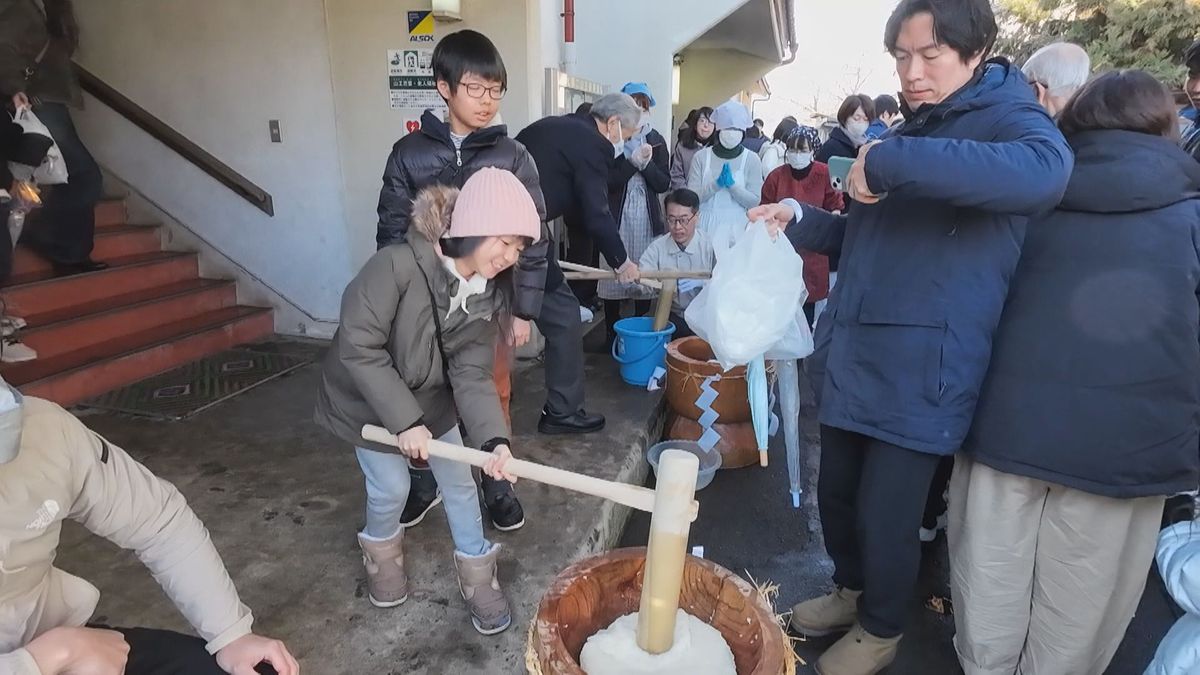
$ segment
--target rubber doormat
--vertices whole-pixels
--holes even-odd
[[[186,419],[222,402],[306,365],[312,362],[300,357],[282,354],[257,352],[249,350],[227,350],[83,402],[82,406],[168,420]]]

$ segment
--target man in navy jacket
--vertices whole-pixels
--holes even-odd
[[[1029,217],[1053,209],[1063,194],[1074,162],[1070,149],[1017,68],[1002,60],[985,60],[998,32],[988,0],[902,0],[887,24],[885,43],[894,58],[903,90],[905,122],[882,141],[864,145],[848,179],[850,196],[857,202],[844,217],[794,203],[759,207],[749,214],[784,228],[793,245],[826,254],[843,253],[842,274],[816,332],[817,351],[809,363],[821,394],[822,455],[818,498],[826,547],[835,564],[834,593],[795,606],[791,626],[809,636],[852,631],[820,657],[818,673],[876,673],[893,660],[916,581],[921,551],[916,536],[931,479],[940,457],[956,453],[966,436],[989,360],[993,336],[1018,259]]]

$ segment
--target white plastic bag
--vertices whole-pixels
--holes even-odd
[[[1153,660],[1146,670],[1144,675],[1193,675],[1200,671],[1200,519],[1173,524],[1160,532],[1156,554],[1158,568],[1167,591],[1185,613],[1160,642]]]
[[[797,316],[802,316],[801,302],[805,292],[802,260],[785,237],[780,236],[773,240],[762,222],[756,222],[747,228],[734,245],[718,260],[711,280],[686,309],[685,318],[689,326],[712,347],[717,361],[726,369],[745,364],[771,350],[794,330],[799,331]],[[802,351],[803,344],[791,344],[792,352]],[[811,334],[808,338],[808,354],[812,351]],[[799,343],[804,339],[802,334],[796,337]],[[782,353],[778,358],[789,357]]]
[[[60,150],[55,141],[51,146],[41,164],[35,167],[15,162],[9,162],[10,171],[16,179],[31,181],[40,185],[64,184],[68,182],[69,174]],[[29,107],[20,107],[12,120],[22,127],[25,133],[42,135],[54,140],[50,132]]]

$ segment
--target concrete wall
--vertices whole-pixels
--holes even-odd
[[[77,118],[82,136],[100,162],[307,313],[319,319],[336,318],[340,295],[352,272],[349,240],[344,221],[324,9],[322,0],[207,0],[198,3],[185,0],[107,0],[75,4],[84,36],[78,59],[103,79],[272,194],[277,215],[269,217],[94,100]],[[280,119],[284,143],[270,144],[267,120]]]
[[[743,52],[723,49],[684,50],[684,62],[681,68],[680,104],[676,107],[677,118],[682,120],[691,109],[706,106],[715,108],[778,66],[777,63],[749,55]]]
[[[649,2],[645,0],[612,0],[607,2],[585,1],[576,2],[576,33],[579,76],[618,87],[628,81],[644,81],[649,85],[659,105],[652,111],[655,127],[669,139],[674,135],[665,131],[672,128],[672,58],[694,40],[746,2],[746,0],[689,0],[685,2]]]
[[[390,110],[387,87],[387,50],[408,47],[406,11],[430,7],[428,2],[397,3],[392,0],[325,0],[336,105],[336,123],[344,193],[344,210],[342,216],[349,232],[352,263],[361,264],[375,250],[376,208],[386,158],[396,140],[404,134],[404,119],[412,113]],[[435,38],[460,29],[476,29],[492,38],[503,56],[510,80],[510,89],[500,109],[513,134],[539,115],[533,104],[533,89],[540,101],[540,79],[531,82],[526,46],[527,16],[523,0],[462,0],[463,21],[455,23],[436,22]]]

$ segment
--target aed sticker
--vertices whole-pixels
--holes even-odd
[[[431,10],[422,10],[420,11],[408,11],[407,16],[409,38],[410,42],[423,43],[434,43],[434,18]]]

